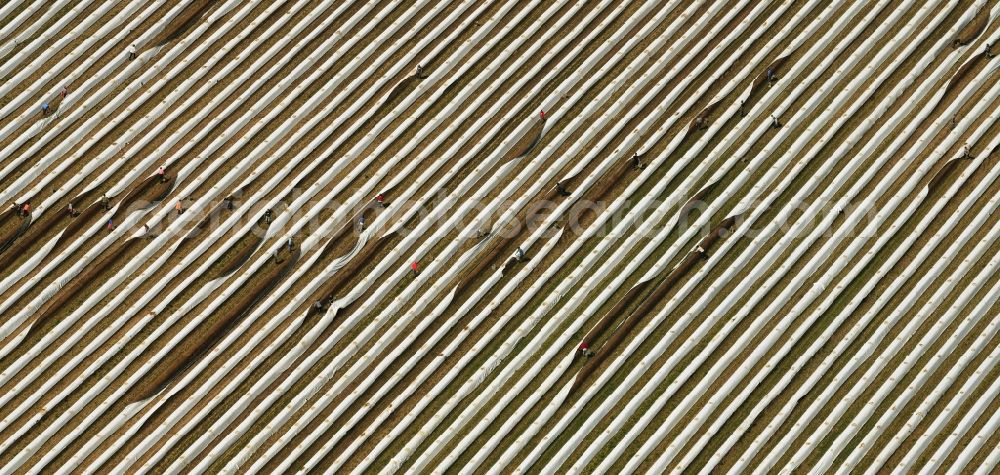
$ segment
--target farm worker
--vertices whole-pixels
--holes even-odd
[[[776,129],[780,129],[782,125],[778,120],[775,115],[771,114],[772,122],[772,127]]]
[[[378,204],[381,208],[385,208],[385,197],[383,193],[380,193],[376,195],[375,199]]]
[[[740,103],[739,113],[740,117],[745,117],[746,113],[745,112],[745,106],[744,101],[741,100]]]
[[[992,47],[991,43],[987,43],[985,48],[985,52],[986,56],[990,59],[992,59],[996,55],[991,51]]]
[[[707,259],[708,257],[707,251],[702,246],[698,246],[697,251],[701,256],[703,258]]]
[[[968,159],[970,159],[974,158],[971,153],[970,147],[967,143],[964,148],[963,157],[963,158]]]
[[[107,222],[107,227],[108,231],[112,231],[114,228],[113,220],[111,219],[110,218]]]
[[[161,183],[167,181],[165,174],[165,168],[162,166],[158,168],[157,174]]]
[[[578,351],[582,356],[587,357],[593,356],[594,352],[589,349],[589,344],[585,342],[579,346]]]
[[[766,75],[767,83],[771,84],[778,79],[775,73],[773,68],[768,68]]]
[[[50,108],[49,103],[45,102],[41,107],[42,113],[43,116],[47,116],[49,112]]]
[[[272,219],[272,214],[273,214],[271,209],[269,209],[265,211],[265,218],[266,224],[270,224],[270,223]]]
[[[571,193],[563,186],[561,182],[557,182],[556,185],[557,190],[560,195],[565,197],[571,195]]]
[[[413,261],[411,264],[411,271],[415,277],[419,274],[419,273],[417,261]]]
[[[546,119],[545,112],[546,111],[542,110],[540,112],[540,118],[541,120],[545,120]]]
[[[181,215],[183,212],[183,207],[181,202],[179,200],[175,205],[175,209],[178,215]]]
[[[424,78],[423,69],[422,65],[419,65],[418,63],[416,70],[416,76],[419,78]]]
[[[324,308],[323,304],[321,300],[317,300],[314,304],[314,310],[318,313],[322,313],[324,309]]]
[[[520,247],[516,248],[515,257],[518,261],[524,261],[525,259],[525,254],[522,248]]]
[[[30,203],[26,201],[27,202],[24,202],[21,208],[21,209],[23,216],[27,216],[30,215],[31,209]]]
[[[644,167],[641,162],[639,154],[637,152],[633,155],[632,159],[632,163],[634,168],[638,170],[642,170],[645,168]]]
[[[226,207],[229,211],[234,209],[234,200],[232,196],[229,196],[224,199]]]
[[[128,60],[132,60],[136,58],[136,54],[137,50],[135,44],[133,44],[128,48],[127,53]]]
[[[69,215],[72,217],[72,216],[76,216],[78,214],[74,208],[73,204],[70,202],[67,207]]]
[[[287,247],[289,252],[291,252],[293,249],[293,241],[291,237],[289,237],[287,241]]]
[[[358,224],[359,230],[363,230],[365,225],[365,219],[363,215],[358,217]]]
[[[110,205],[109,200],[106,194],[102,194],[101,203],[102,209],[103,211],[107,211],[110,209]]]
[[[60,94],[60,98],[64,100],[68,93],[68,88],[69,87],[65,86],[61,89]]]

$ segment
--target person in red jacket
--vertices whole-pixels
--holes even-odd
[[[415,277],[419,274],[419,273],[417,261],[413,261],[411,264],[411,271]]]

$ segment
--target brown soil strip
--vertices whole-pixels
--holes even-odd
[[[130,393],[136,398],[126,398],[130,403],[149,398],[161,391],[172,381],[177,380],[185,370],[194,364],[221,340],[288,274],[300,256],[300,249],[296,247],[290,253],[285,247],[276,254],[276,260],[271,260],[252,277],[248,279],[238,294],[232,296],[219,308],[223,310],[208,319],[186,338],[183,345],[170,353],[166,361],[161,362],[143,381],[135,386]]]
[[[214,277],[218,278],[229,276],[235,272],[247,262],[263,242],[270,224],[266,218],[261,217],[258,221],[256,226],[247,231],[242,238],[233,245],[234,252],[220,256],[215,266],[224,269]]]
[[[109,422],[110,418],[130,404],[150,399],[160,393],[172,383],[182,378],[185,373],[232,331],[246,316],[257,305],[288,275],[300,257],[300,249],[296,247],[290,251],[285,247],[275,255],[275,259],[269,261],[245,282],[239,293],[229,297],[218,313],[213,313],[159,364],[148,373],[145,378],[130,389],[127,394],[115,403],[118,411],[111,409],[102,418]],[[159,417],[148,418],[138,430],[144,436],[151,436],[156,429],[155,420],[160,420],[167,415],[171,405],[164,404],[155,412]],[[88,460],[109,449],[108,445],[118,438],[130,424],[126,424],[94,451]],[[107,460],[103,469],[110,471],[117,460]],[[73,453],[72,446],[84,443],[78,440],[61,454]],[[178,404],[181,400],[176,393],[169,398]],[[60,467],[58,457],[51,465]],[[140,417],[141,413],[133,417],[131,423]]]
[[[969,21],[958,34],[953,42],[953,46],[956,47],[968,45],[981,35],[989,24],[991,7],[987,4],[984,4],[974,18]]]
[[[545,123],[545,120],[536,120],[532,127],[525,131],[524,133],[513,146],[508,154],[497,163],[506,163],[517,158],[524,157],[538,144],[541,139]]]
[[[165,26],[162,32],[148,42],[147,49],[151,47],[158,47],[177,39],[198,22],[217,0],[194,0],[171,19]],[[160,8],[169,10],[175,5],[168,3]]]
[[[144,240],[132,239],[124,243],[119,244],[109,252],[99,265],[89,268],[70,282],[54,296],[52,300],[36,315],[30,333],[18,347],[20,349],[32,345],[64,316],[77,307],[100,286],[115,276],[128,260],[132,258],[141,250]],[[53,411],[51,407],[40,405],[40,410],[46,410],[45,415],[24,434],[13,442],[13,449],[0,455],[0,461],[5,463],[30,441],[35,439],[41,431],[56,417],[63,411]],[[20,429],[26,422],[21,418],[0,432],[0,439],[9,441],[14,432]],[[5,357],[5,362],[0,364],[6,367],[13,358],[19,357],[23,352],[15,351]],[[5,415],[22,401],[24,395],[3,408]]]
[[[945,181],[953,177],[958,170],[965,167],[960,167],[961,164],[968,164],[969,162],[960,158],[956,159],[948,160],[946,164],[939,169],[938,171],[928,183],[927,188],[929,189],[928,200],[936,192],[940,190]]]
[[[732,231],[738,221],[738,216],[733,216],[725,220],[700,242],[699,247],[705,250],[704,254],[698,251],[690,252],[678,266],[663,278],[659,284],[646,297],[639,306],[614,332],[608,341],[598,349],[594,357],[589,360],[578,373],[571,390],[571,394],[579,392],[581,388],[587,384],[587,380],[594,374],[598,367],[603,365],[610,354],[619,351],[619,347],[624,340],[643,319],[648,317],[656,307],[662,304],[664,298],[684,276],[688,274],[701,260],[708,257],[708,253],[719,240]],[[615,306],[625,306],[620,303]]]
[[[79,274],[65,287],[61,288],[29,321],[33,321],[26,337],[18,346],[24,350],[32,346],[59,322],[54,319],[60,310],[67,310],[66,305],[70,298],[79,295],[82,288],[93,283],[94,277],[103,273],[113,264],[119,263],[121,256],[139,242],[135,240],[130,240],[114,246],[90,267]],[[24,352],[15,349],[7,358],[19,355]],[[0,361],[0,367],[10,366],[4,361]]]
[[[15,210],[13,206],[2,213],[0,220],[3,224],[0,228],[0,252],[9,255],[13,253],[5,253],[19,237],[23,235],[32,222],[31,217],[20,216],[19,210]],[[0,268],[9,269],[6,265],[0,267]]]
[[[124,217],[136,210],[146,209],[158,202],[164,199],[173,187],[177,177],[168,177],[161,180],[159,176],[154,175],[146,178],[127,193],[117,208],[113,213],[111,218],[116,224],[121,222]]]
[[[945,91],[945,96],[953,96],[956,91],[961,89],[968,81],[976,76],[985,66],[990,60],[984,51],[983,53],[976,55],[961,66],[951,79]],[[950,104],[941,101],[945,106]]]

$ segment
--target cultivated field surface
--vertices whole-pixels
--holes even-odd
[[[357,0],[3,0],[0,11],[0,473],[801,473],[996,473],[1000,461],[1000,58],[1000,0]]]

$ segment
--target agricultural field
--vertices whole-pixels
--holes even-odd
[[[5,0],[0,9],[0,473],[334,473],[995,472],[1000,461],[1000,103],[1000,2],[995,0],[867,1],[369,0]]]

